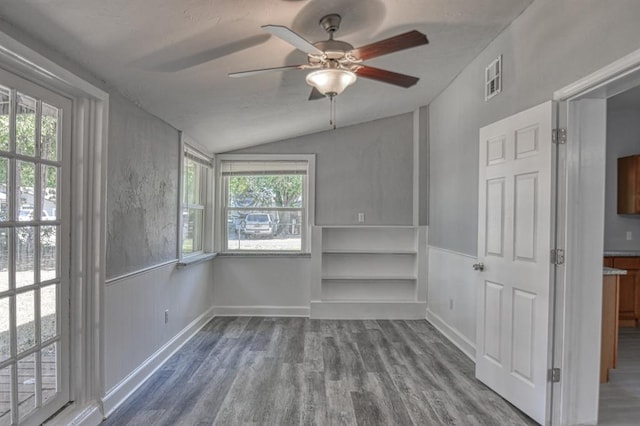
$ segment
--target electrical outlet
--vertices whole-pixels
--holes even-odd
[[[165,310],[164,315],[164,322],[166,325],[169,321],[169,310],[167,310],[169,309]]]
[[[365,221],[365,213],[363,212],[359,212],[358,215],[358,222],[360,223],[364,223]]]
[[[452,309],[453,311],[454,303],[453,299],[450,299],[449,302],[449,308],[451,311]]]
[[[626,234],[626,239],[627,241],[631,241],[632,239],[632,231],[627,231]]]

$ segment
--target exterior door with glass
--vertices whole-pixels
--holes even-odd
[[[69,180],[70,139],[72,102],[66,98],[22,79],[4,70],[0,70],[0,425],[21,425],[40,424],[69,401],[69,263],[70,207]]]

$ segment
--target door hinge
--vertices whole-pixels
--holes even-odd
[[[561,378],[561,372],[560,368],[553,368],[549,370],[549,381],[552,383],[559,383]]]
[[[550,253],[550,260],[551,264],[558,265],[560,265],[564,264],[565,260],[565,253],[563,249],[552,249]]]
[[[567,140],[567,133],[566,128],[560,128],[558,129],[553,129],[552,132],[552,142],[555,144],[565,144]]]

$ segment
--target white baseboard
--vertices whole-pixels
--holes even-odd
[[[118,384],[108,391],[102,401],[105,418],[107,417],[117,408],[134,392],[159,368],[196,333],[215,316],[213,308],[210,309],[198,317],[157,351]]]
[[[424,319],[424,314],[426,307],[426,302],[360,302],[356,301],[352,302],[345,302],[311,301],[311,318],[316,319]]]
[[[47,426],[97,426],[102,423],[103,419],[102,412],[98,402],[95,401],[83,407],[78,407],[76,403],[71,404],[61,412],[44,424]]]
[[[215,306],[212,308],[215,316],[253,316],[276,317],[309,317],[310,313],[310,308],[307,306]]]
[[[475,357],[476,351],[475,344],[469,340],[454,328],[449,325],[437,315],[427,309],[426,316],[427,321],[433,325],[433,326],[456,346],[468,357],[475,363]]]

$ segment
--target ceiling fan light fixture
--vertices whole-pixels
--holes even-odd
[[[340,94],[349,86],[356,82],[356,73],[348,70],[333,68],[326,68],[309,73],[306,77],[306,82],[317,89],[321,93],[326,96],[336,96]]]

